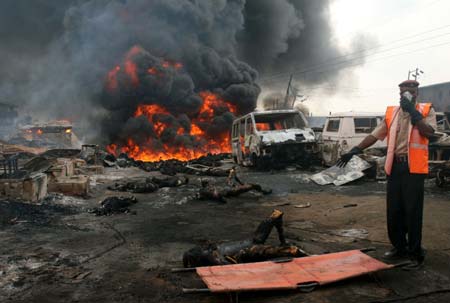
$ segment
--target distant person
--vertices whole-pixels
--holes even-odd
[[[424,192],[424,180],[428,172],[428,140],[437,127],[436,120],[436,115],[431,103],[415,103],[419,92],[419,83],[414,80],[406,80],[399,84],[400,92],[400,106],[388,106],[383,121],[376,127],[372,133],[362,140],[358,146],[354,147],[347,153],[342,155],[337,164],[342,167],[346,165],[354,155],[360,154],[366,148],[371,146],[378,140],[383,140],[387,137],[388,146],[385,167],[387,178],[387,223],[388,235],[393,248],[384,254],[384,259],[393,260],[410,256],[412,263],[404,269],[417,269],[424,263],[425,253],[421,245]]]

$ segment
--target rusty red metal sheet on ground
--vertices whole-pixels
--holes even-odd
[[[295,258],[291,261],[283,263],[278,263],[270,261],[254,263],[204,267],[199,267],[195,270],[208,287],[211,292],[235,292],[244,291],[267,290],[296,289],[298,285],[314,282],[322,285],[394,267],[379,261],[358,250],[351,250],[342,252],[299,258]]]

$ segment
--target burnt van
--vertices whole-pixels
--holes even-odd
[[[295,163],[304,166],[309,166],[315,154],[317,154],[318,150],[314,131],[308,127],[308,123],[303,113],[296,110],[272,110],[268,111],[256,111],[243,116],[233,121],[231,134],[232,154],[235,163],[245,166],[256,166],[279,165],[285,163]]]

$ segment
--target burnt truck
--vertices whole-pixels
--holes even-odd
[[[271,167],[281,167],[288,164],[297,164],[303,167],[308,167],[317,157],[319,152],[314,131],[308,127],[308,123],[303,113],[296,110],[271,110],[269,111],[255,111],[234,120],[232,126],[231,136],[232,154],[235,163],[245,166],[252,166],[260,168]]]

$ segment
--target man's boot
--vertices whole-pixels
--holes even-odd
[[[392,261],[406,258],[407,256],[406,250],[400,250],[396,248],[394,248],[384,253],[384,254],[382,258],[386,260],[390,260]]]

